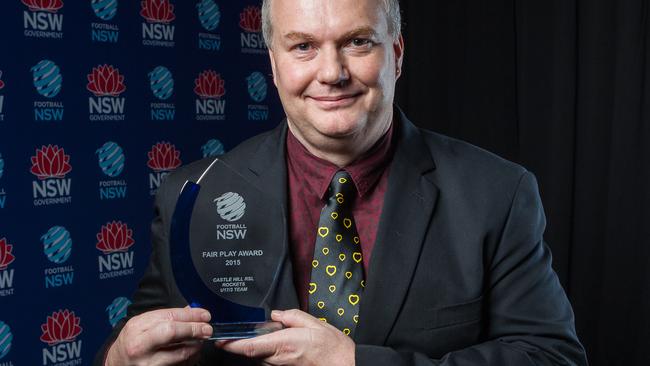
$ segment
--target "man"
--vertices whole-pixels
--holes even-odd
[[[545,221],[534,178],[524,169],[470,145],[414,127],[393,104],[395,82],[400,75],[404,46],[400,31],[399,8],[397,0],[265,0],[263,6],[264,30],[276,85],[288,119],[272,132],[252,138],[222,158],[230,165],[287,206],[291,254],[274,297],[272,319],[285,325],[283,330],[251,339],[215,343],[202,341],[212,332],[207,311],[189,308],[175,286],[170,267],[168,235],[170,216],[184,180],[195,179],[211,162],[202,160],[170,175],[156,198],[156,217],[152,226],[154,246],[150,265],[141,283],[125,325],[120,325],[98,356],[96,364],[117,365],[209,364],[332,365],[490,365],[586,364],[585,353],[574,332],[572,309],[551,267],[551,256],[542,239]],[[319,262],[327,259],[328,215],[336,222],[345,197],[352,202],[346,226],[361,250],[353,263],[343,248],[336,256],[351,266],[344,273],[357,280],[348,304],[335,304],[341,320],[313,295],[321,281],[329,278],[319,271]]]

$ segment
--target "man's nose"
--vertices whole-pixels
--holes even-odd
[[[320,62],[317,79],[320,83],[333,85],[340,84],[349,79],[349,73],[344,59],[340,53],[335,49],[323,48],[320,53]]]

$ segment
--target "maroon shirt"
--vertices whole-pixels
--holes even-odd
[[[308,291],[311,274],[311,265],[315,244],[317,227],[321,211],[327,200],[326,193],[332,177],[341,168],[329,162],[313,155],[288,131],[286,140],[289,199],[289,242],[292,259],[295,285],[302,310],[308,311]],[[358,193],[352,208],[353,214],[361,242],[364,269],[367,274],[374,245],[388,179],[389,167],[393,154],[393,126],[369,151],[352,163],[344,168],[351,176]]]

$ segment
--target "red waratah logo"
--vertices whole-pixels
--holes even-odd
[[[115,68],[111,65],[100,65],[93,68],[92,72],[87,75],[88,82],[87,86],[87,90],[91,92],[96,96],[111,96],[116,97],[126,90],[126,87],[124,83],[124,76],[119,73],[119,69]]]
[[[56,12],[64,6],[63,1],[61,0],[22,0],[22,3],[28,7],[32,11],[39,11]]]
[[[141,2],[141,8],[140,15],[144,18],[149,22],[160,23],[168,23],[175,20],[174,7],[169,0],[145,0]]]
[[[0,238],[0,270],[4,270],[16,259],[12,253],[13,246],[10,244],[8,244],[6,238]]]
[[[71,157],[65,154],[64,149],[60,148],[56,145],[48,145],[36,150],[36,155],[30,158],[32,165],[30,172],[38,177],[38,179],[42,180],[50,178],[65,178],[63,177],[73,169],[69,163]]]
[[[203,98],[218,98],[222,97],[225,93],[225,81],[221,77],[221,75],[212,70],[205,70],[199,74],[199,77],[195,79],[195,83],[194,92],[199,96]]]
[[[261,11],[259,7],[255,6],[247,6],[240,14],[240,20],[239,24],[241,28],[248,32],[261,32]]]
[[[0,90],[4,88],[5,84],[1,79],[2,77],[2,71],[0,71]]]
[[[75,316],[74,311],[64,310],[60,310],[57,312],[53,312],[47,319],[46,323],[41,325],[42,334],[40,340],[51,346],[59,343],[73,341],[82,331],[80,324],[81,318]]]
[[[168,142],[160,142],[154,145],[153,144],[151,151],[148,152],[148,159],[147,166],[157,172],[173,170],[181,165],[180,155],[180,151],[176,150],[175,146]]]
[[[100,232],[96,235],[97,241],[96,248],[106,254],[117,252],[123,252],[128,250],[135,242],[133,238],[133,230],[128,228],[127,224],[120,221],[114,221],[102,226]]]

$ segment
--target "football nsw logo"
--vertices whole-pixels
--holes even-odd
[[[42,96],[48,98],[53,98],[57,96],[61,90],[62,86],[62,76],[59,67],[53,62],[49,60],[42,60],[31,68],[33,79],[33,84],[37,92]]]
[[[72,240],[68,231],[63,226],[54,226],[48,230],[45,234],[40,237],[43,245],[43,250],[45,255],[49,261],[55,264],[63,264],[68,260],[72,252]]]
[[[59,226],[53,226],[44,234],[40,238],[43,245],[43,252],[47,259],[56,266],[44,269],[44,276],[45,288],[57,288],[73,284],[74,276],[74,270],[72,266],[64,265],[69,259],[72,253],[72,240],[69,232],[65,227]]]
[[[127,314],[127,309],[131,302],[130,300],[125,297],[118,297],[113,300],[111,304],[107,306],[105,310],[107,314],[110,325],[114,328],[120,320],[124,318]]]
[[[246,205],[243,197],[236,193],[232,192],[228,192],[215,199],[212,201],[216,204],[217,212],[221,218],[227,221],[232,222],[237,221],[242,218],[245,213]]]
[[[40,61],[30,69],[32,76],[33,85],[37,93],[42,97],[47,98],[44,100],[38,100],[34,101],[34,117],[36,121],[63,121],[64,107],[62,102],[54,100],[62,90],[63,76],[59,67],[51,60],[44,59]]]
[[[140,15],[144,18],[146,22],[142,23],[142,31],[143,45],[149,46],[170,47],[174,47],[174,38],[175,26],[170,23],[175,20],[174,4],[173,6],[169,0],[141,0],[141,6]]]
[[[195,120],[225,120],[225,114],[226,100],[222,97],[226,94],[225,81],[220,74],[213,70],[203,70],[194,81],[194,92],[198,97],[195,101]]]
[[[118,178],[124,172],[126,158],[123,149],[116,142],[108,141],[96,150],[98,161],[98,165],[104,175],[105,179],[99,180],[99,195],[101,200],[107,200],[122,199],[126,198],[127,192],[127,185],[126,180]]]
[[[213,33],[217,28],[221,19],[221,13],[218,4],[213,0],[201,0],[196,6],[198,14],[198,18],[201,25],[205,32],[198,32],[198,48],[203,50],[212,51],[219,51],[221,44],[221,35]]]
[[[268,88],[265,76],[261,72],[255,71],[250,74],[246,79],[247,88],[249,96],[254,103],[247,106],[248,120],[251,121],[266,121],[269,117],[269,106],[261,103],[266,99]]]
[[[222,155],[225,153],[225,148],[222,142],[217,139],[209,139],[201,148],[203,158],[210,157],[214,157]]]
[[[96,16],[104,21],[108,21],[114,18],[117,13],[118,7],[118,0],[91,0],[91,6]]]
[[[65,176],[71,172],[70,156],[65,153],[64,149],[56,145],[47,145],[35,150],[35,155],[31,157],[31,167],[30,172],[39,179],[32,182],[34,205],[38,206],[70,203],[72,198],[71,195],[71,179]]]
[[[58,13],[64,6],[63,0],[20,0],[28,8],[23,11],[23,21],[24,33],[25,37],[44,38],[59,39],[63,38],[63,15]]]
[[[125,78],[119,71],[119,69],[111,65],[106,64],[95,66],[87,77],[88,82],[86,89],[94,95],[89,98],[89,121],[123,121],[125,118],[125,98],[120,95],[126,91]]]
[[[125,156],[123,150],[116,142],[108,141],[95,151],[98,156],[98,164],[103,173],[108,177],[115,178],[119,176],[124,169],[125,163]]]
[[[214,31],[220,23],[221,13],[218,4],[213,0],[202,0],[196,5],[198,13],[199,20],[204,29],[208,31]]]
[[[148,75],[150,88],[153,94],[159,101],[150,103],[151,117],[152,121],[172,121],[175,117],[175,105],[171,102],[168,101],[173,94],[174,90],[174,80],[171,71],[164,66],[156,66]]]
[[[41,333],[40,340],[48,345],[42,349],[42,355],[43,365],[68,364],[81,364],[82,341],[77,339],[83,331],[81,324],[81,318],[76,316],[74,311],[67,309],[61,309],[47,316],[46,321],[41,326]]]
[[[90,3],[92,9],[97,18],[101,20],[101,22],[91,22],[91,39],[93,42],[112,43],[117,43],[119,38],[119,28],[115,23],[108,23],[115,18],[118,10],[118,0],[91,0]]]
[[[216,207],[216,211],[220,218],[226,221],[228,223],[216,225],[216,240],[240,240],[245,239],[247,230],[246,225],[237,223],[245,214],[246,204],[243,197],[237,193],[233,192],[227,192],[212,200]]]
[[[174,89],[174,80],[170,71],[166,67],[162,66],[157,66],[148,74],[150,82],[150,87],[153,93],[157,98],[161,100],[165,100],[169,98],[172,94]]]
[[[13,339],[13,335],[8,325],[2,321],[0,321],[0,361],[7,356],[11,349]]]

